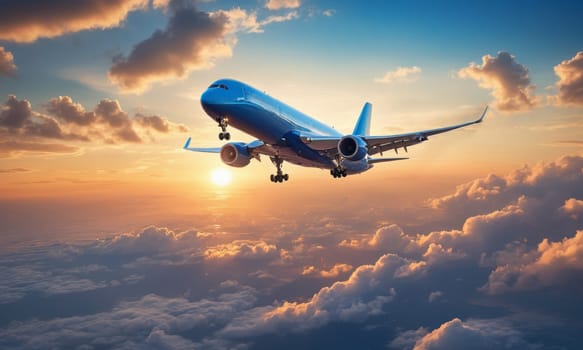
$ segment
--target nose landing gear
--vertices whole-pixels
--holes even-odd
[[[230,140],[230,133],[226,131],[226,130],[228,126],[228,118],[224,117],[221,117],[218,122],[218,126],[220,127],[222,131],[220,132],[218,136],[220,140]]]

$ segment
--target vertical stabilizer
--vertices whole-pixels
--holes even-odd
[[[355,126],[354,130],[352,134],[359,136],[370,136],[370,127],[371,115],[372,105],[367,101],[364,105],[360,115]]]

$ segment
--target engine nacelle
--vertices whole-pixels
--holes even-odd
[[[250,162],[251,158],[248,151],[246,144],[241,142],[232,142],[226,144],[221,148],[220,153],[221,160],[226,164],[233,167],[242,167],[247,166]]]
[[[349,135],[342,137],[338,144],[338,150],[341,156],[349,160],[353,161],[357,161],[362,159],[366,156],[368,151],[366,142],[357,136],[352,135]]]

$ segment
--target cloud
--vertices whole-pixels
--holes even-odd
[[[195,232],[189,231],[178,233],[164,227],[149,226],[135,232],[118,235],[109,240],[105,240],[101,242],[97,242],[94,246],[90,247],[91,252],[102,254],[110,254],[137,255],[150,256],[157,253],[174,252],[179,252],[185,250],[192,251],[200,248],[200,242],[197,237]]]
[[[82,105],[74,102],[70,96],[60,96],[52,99],[44,105],[48,115],[34,111],[29,101],[17,99],[14,95],[10,95],[6,103],[0,107],[0,135],[4,135],[8,140],[4,142],[4,150],[11,153],[31,151],[52,152],[59,152],[78,149],[76,147],[64,145],[57,147],[53,145],[44,148],[41,140],[56,139],[61,141],[118,143],[127,142],[139,143],[144,141],[137,131],[142,131],[150,135],[150,130],[158,133],[183,132],[189,130],[186,126],[170,122],[164,117],[139,114],[132,118],[123,110],[117,100],[104,99],[100,101],[93,111],[86,111]],[[23,139],[35,140],[35,143],[23,141]]]
[[[420,67],[416,66],[410,67],[399,67],[395,70],[386,72],[384,76],[374,79],[374,82],[379,83],[387,84],[398,81],[414,81],[417,75],[422,71]]]
[[[359,240],[344,240],[339,243],[339,246],[366,249],[373,249],[387,252],[404,253],[409,249],[413,248],[415,238],[408,236],[398,225],[392,224],[387,226],[383,226],[376,230],[374,234],[371,238],[366,238]]]
[[[239,8],[234,8],[229,10],[221,10],[211,13],[211,17],[217,17],[224,16],[227,20],[226,24],[227,32],[233,34],[240,32],[253,33],[263,33],[266,25],[288,21],[298,18],[298,13],[295,11],[291,11],[284,15],[273,15],[261,20],[257,18],[257,12],[247,12],[246,10]]]
[[[14,58],[11,52],[7,51],[4,47],[0,46],[0,77],[1,75],[8,76],[13,76],[16,72],[17,68],[15,64],[14,63]]]
[[[137,114],[134,119],[136,123],[147,129],[151,128],[161,133],[168,133],[172,130],[175,130],[179,132],[186,132],[190,129],[182,124],[176,124],[169,121],[165,118],[156,115],[148,116],[140,114]]]
[[[46,320],[33,320],[22,323],[11,324],[0,331],[2,335],[0,347],[29,349],[34,348],[103,347],[116,349],[127,348],[165,348],[210,349],[221,343],[216,341],[203,339],[199,342],[185,338],[184,334],[197,328],[212,327],[226,323],[236,314],[252,306],[256,300],[254,289],[247,287],[236,292],[222,294],[215,298],[191,301],[184,297],[166,298],[152,293],[132,301],[123,301],[109,311],[87,315],[57,318]],[[229,348],[236,348],[236,344],[230,344]]]
[[[266,8],[270,10],[277,10],[285,8],[292,9],[300,7],[302,1],[298,0],[268,0],[265,5]]]
[[[334,16],[334,15],[336,11],[333,9],[327,9],[322,12],[323,15],[327,17],[331,17]]]
[[[566,285],[581,291],[579,277],[583,271],[583,231],[578,231],[574,237],[566,238],[559,242],[551,242],[545,238],[538,246],[535,252],[520,254],[520,258],[515,261],[497,267],[490,275],[487,284],[482,288],[486,293],[497,294],[516,291],[532,290],[550,286],[556,288]]]
[[[499,110],[509,112],[529,110],[539,104],[538,98],[534,94],[535,86],[531,85],[528,69],[516,61],[514,56],[505,51],[499,51],[496,57],[486,55],[482,57],[482,66],[472,62],[468,67],[463,68],[458,71],[458,75],[462,78],[470,78],[478,82],[480,87],[491,90],[492,94],[495,99],[495,105]]]
[[[574,220],[578,220],[581,214],[582,216],[583,214],[583,201],[573,198],[569,198],[569,199],[565,201],[564,205],[560,208],[559,209],[560,212],[567,215],[572,219]]]
[[[0,157],[12,157],[20,155],[23,153],[44,154],[50,153],[63,154],[68,154],[77,152],[79,149],[78,147],[61,144],[51,143],[12,141],[2,141],[0,144]]]
[[[25,168],[6,168],[4,169],[0,169],[0,173],[27,173],[32,171],[31,169]]]
[[[226,39],[227,29],[227,18],[221,15],[211,16],[207,13],[199,11],[189,2],[172,1],[170,6],[171,16],[165,29],[154,32],[151,37],[137,44],[127,57],[120,56],[116,57],[109,71],[109,78],[127,92],[143,92],[152,82],[173,78],[184,78],[191,70],[208,68],[213,65],[213,61],[218,58],[231,56],[233,43]]]
[[[307,302],[285,302],[277,307],[270,306],[253,309],[236,318],[219,333],[230,338],[246,337],[268,333],[280,333],[304,331],[310,329],[320,327],[331,321],[357,322],[362,321],[371,316],[383,314],[383,306],[392,301],[396,294],[392,286],[393,276],[399,267],[408,264],[408,261],[393,254],[386,254],[379,258],[374,265],[364,265],[357,267],[346,281],[336,282],[329,287],[324,287]]]
[[[46,108],[47,112],[55,116],[65,123],[71,123],[79,125],[86,126],[95,122],[97,118],[95,112],[86,112],[83,106],[80,104],[73,102],[72,98],[68,96],[59,96],[52,99],[47,103]]]
[[[204,255],[209,259],[223,259],[228,258],[251,259],[258,259],[279,257],[279,253],[277,248],[274,244],[269,244],[264,241],[240,240],[236,240],[230,243],[217,245],[207,248]]]
[[[439,291],[433,291],[435,292],[431,292],[428,297],[428,302],[431,303],[436,301],[442,298],[444,294],[443,292]]]
[[[211,68],[217,59],[231,57],[233,49],[237,42],[237,33],[241,32],[254,33],[263,33],[263,27],[269,24],[291,20],[298,17],[297,12],[291,12],[285,15],[272,16],[259,20],[256,12],[249,12],[240,8],[236,8],[208,13],[197,10],[192,3],[177,0],[168,2],[170,17],[165,29],[156,31],[147,39],[135,45],[127,57],[119,56],[115,58],[109,72],[109,79],[126,92],[140,93],[147,90],[150,85],[156,82],[185,78],[191,71]]]
[[[420,350],[447,349],[451,350],[462,349],[467,349],[470,343],[472,349],[500,349],[507,348],[536,349],[536,346],[525,341],[522,334],[506,322],[499,320],[483,320],[479,319],[462,321],[458,318],[455,318],[450,321],[444,323],[438,328],[424,335],[419,339],[415,341],[413,350]],[[396,348],[397,345],[408,344],[404,339],[398,339],[391,343],[391,347]],[[426,331],[422,329],[414,333],[404,334],[409,337],[418,337]]]
[[[9,95],[7,102],[2,106],[0,106],[0,134],[4,134],[22,137],[35,137],[55,139],[82,139],[81,135],[72,134],[63,132],[60,125],[55,119],[33,111],[29,101],[25,100],[19,100],[13,95]]]
[[[309,266],[305,267],[301,274],[304,275],[318,275],[325,278],[335,278],[341,275],[353,270],[353,266],[349,264],[338,263],[328,270],[318,270],[313,266]]]
[[[560,78],[556,85],[559,89],[559,93],[555,98],[555,103],[560,106],[579,106],[583,105],[583,52],[578,52],[575,56],[570,59],[562,61],[561,63],[554,67],[555,74]]]
[[[40,38],[54,38],[65,34],[94,29],[105,29],[120,26],[126,18],[129,12],[147,8],[148,0],[110,0],[106,1],[96,0],[73,1],[67,0],[57,0],[59,1],[41,2],[21,1],[13,2],[8,6],[4,6],[0,14],[0,40],[24,43],[31,43]]]
[[[537,197],[552,197],[563,201],[579,193],[578,189],[583,187],[583,157],[576,155],[572,156],[563,156],[552,162],[546,163],[542,162],[533,166],[526,166],[502,176],[491,174],[483,178],[479,178],[461,185],[457,187],[456,191],[452,194],[430,200],[429,203],[433,208],[457,214],[462,213],[466,214],[479,211],[488,210],[507,204],[523,195]]]

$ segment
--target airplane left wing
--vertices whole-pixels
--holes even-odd
[[[270,146],[266,145],[261,140],[256,140],[247,144],[243,144],[250,156],[259,160],[260,160],[259,155],[263,154],[271,156],[277,153],[274,149],[273,151]],[[190,147],[191,137],[189,137],[184,144],[183,149],[190,151],[196,152],[211,153],[220,153],[222,148],[223,147]]]
[[[183,147],[183,149],[190,151],[198,152],[211,153],[220,153],[221,147],[203,148],[194,147],[190,147],[191,137],[188,137]]]

